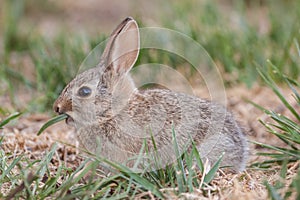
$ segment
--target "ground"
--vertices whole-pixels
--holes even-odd
[[[75,169],[83,159],[78,150],[72,147],[78,146],[75,139],[75,130],[67,125],[63,122],[56,124],[49,128],[39,136],[36,135],[40,127],[50,118],[48,114],[26,114],[20,118],[17,122],[12,123],[4,128],[1,134],[5,136],[2,146],[5,152],[10,152],[12,157],[24,154],[33,160],[41,158],[45,152],[49,150],[54,143],[58,142],[57,156],[69,167]],[[262,181],[267,181],[273,183],[278,179],[280,171],[280,166],[275,166],[270,169],[261,170],[250,167],[251,163],[263,160],[264,159],[257,156],[256,152],[264,150],[255,145],[250,142],[250,156],[247,169],[243,172],[237,174],[231,173],[225,173],[220,170],[217,176],[210,185],[206,187],[208,199],[239,199],[243,196],[243,199],[266,199],[268,194]],[[265,128],[258,121],[258,119],[268,120],[268,117],[248,102],[245,99],[250,99],[255,102],[284,114],[285,112],[278,99],[274,98],[267,101],[264,100],[273,94],[269,88],[261,86],[254,86],[251,90],[244,86],[238,86],[227,90],[229,108],[232,110],[236,117],[244,126],[247,131],[247,136],[250,141],[257,141],[270,144],[278,144],[278,139],[266,132]],[[288,178],[291,181],[294,176],[299,165],[299,162],[289,165]],[[54,174],[59,161],[54,156],[52,163],[52,169]],[[202,194],[203,190],[199,190],[192,194],[182,194],[188,198]],[[7,193],[3,187],[2,192]]]

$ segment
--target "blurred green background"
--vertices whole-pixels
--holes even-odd
[[[281,71],[297,80],[300,72],[299,63],[299,57],[297,50],[300,37],[299,29],[300,9],[300,1],[260,0],[234,0],[218,1],[202,0],[144,1],[132,0],[118,1],[90,0],[86,1],[56,0],[39,1],[29,0],[1,0],[0,32],[0,96],[0,110],[2,114],[12,110],[27,110],[31,112],[40,112],[49,111],[54,101],[64,87],[76,73],[80,64],[91,50],[99,43],[104,40],[115,26],[126,16],[131,16],[138,20],[140,27],[155,26],[168,28],[185,33],[201,44],[210,54],[222,73],[226,87],[232,87],[238,84],[246,84],[249,88],[260,81],[256,68],[267,68],[267,59],[271,61]],[[162,63],[175,67],[179,67],[184,64],[184,60],[162,52],[156,52],[143,50],[138,61],[143,63],[152,62]]]

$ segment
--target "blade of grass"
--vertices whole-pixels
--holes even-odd
[[[252,143],[259,145],[266,148],[278,151],[283,153],[297,158],[300,159],[300,155],[298,154],[292,153],[287,149],[285,149],[281,148],[266,144],[260,143],[261,142],[252,141]]]
[[[295,178],[290,186],[290,188],[294,188],[295,189],[297,193],[296,198],[298,200],[300,199],[300,189],[299,191],[300,185],[300,169],[299,167],[297,174],[296,178]]]
[[[295,37],[294,40],[294,42],[299,56],[300,58],[300,50],[298,41]]]
[[[179,153],[179,148],[174,127],[172,127],[172,132],[173,142],[175,153],[175,155],[177,159],[177,165],[175,167],[176,171],[175,175],[176,174],[177,183],[179,190],[180,194],[181,193],[185,191],[186,191],[186,184],[187,180],[186,175],[184,169],[183,160],[182,162],[180,151]]]
[[[6,168],[8,169],[5,169],[1,175],[1,178],[0,179],[2,179],[8,175],[14,167],[18,164],[22,157],[23,156],[18,156],[20,157],[15,158],[11,164]]]
[[[193,168],[193,152],[190,153],[186,152],[184,154],[184,159],[186,162],[186,169],[188,173],[187,174],[187,184],[188,190],[189,192],[193,192],[194,190],[193,184],[194,178],[195,176],[196,178],[196,174],[194,169]]]
[[[157,186],[156,186],[150,182],[150,181],[129,169],[129,168],[120,164],[116,163],[104,158],[95,157],[98,161],[99,162],[104,162],[123,173],[125,176],[124,177],[128,176],[131,180],[132,179],[140,185],[145,189],[150,191],[155,195],[160,198],[162,198],[164,197],[162,193],[158,190]]]
[[[220,164],[225,153],[222,153],[222,154],[214,165],[206,175],[205,173],[204,182],[208,184],[208,183],[212,182],[211,181],[214,177],[216,173],[219,168]]]
[[[265,161],[252,163],[250,166],[253,167],[258,167],[259,169],[259,170],[263,169],[270,170],[274,170],[271,168],[272,169],[268,169],[273,166],[275,165],[273,164],[280,164],[287,160],[290,162],[294,162],[299,160],[294,158],[289,159],[288,157],[284,156],[282,158],[276,159],[270,159]],[[270,155],[266,155],[264,156],[268,156]],[[253,168],[256,169],[258,168]]]
[[[1,128],[5,125],[9,123],[11,120],[15,119],[21,115],[23,113],[17,112],[15,113],[14,113],[7,117],[7,118],[0,122],[0,128]]]
[[[198,150],[197,149],[195,144],[193,140],[192,142],[192,149],[193,147],[192,151],[197,164],[199,168],[201,173],[203,174],[204,172],[204,166]]]
[[[298,87],[299,88],[300,88],[300,84],[295,80],[294,80],[287,76],[283,74],[282,77],[288,85],[293,92],[295,94],[292,94],[296,96],[294,96],[296,101],[296,103],[297,101],[299,106],[300,104],[300,95],[297,90],[296,90],[294,86]]]
[[[289,136],[292,134],[285,134],[279,133],[270,127],[270,125],[271,125],[277,128],[281,129],[281,128],[274,124],[268,124],[264,122],[261,120],[258,121],[267,128],[269,132],[275,135],[284,142],[290,146],[297,149],[297,148],[292,145],[294,144],[291,144],[291,141],[297,143],[299,143],[300,141],[298,141],[293,137]]]
[[[57,172],[56,170],[56,175],[53,177],[49,177],[47,181],[46,181],[44,186],[43,187],[42,191],[43,191],[41,195],[39,195],[39,198],[43,199],[47,197],[48,196],[49,196],[57,190],[56,186],[57,184],[57,182],[62,175],[62,171],[63,167],[61,166],[59,166]]]
[[[268,113],[270,114],[272,119],[273,119],[277,122],[279,123],[277,124],[284,126],[289,127],[294,130],[300,133],[300,126],[291,120],[284,116],[280,114],[275,113],[272,111],[267,113],[268,115]]]
[[[67,118],[68,116],[65,114],[61,114],[63,115],[59,115],[51,119],[44,124],[40,129],[37,134],[38,135],[39,135],[46,129],[52,125],[61,121]]]
[[[288,160],[284,160],[282,164],[281,171],[280,169],[280,174],[281,180],[277,180],[274,186],[276,189],[282,189],[280,188],[284,187],[284,182],[283,184],[282,180],[285,180],[287,175],[287,168]]]
[[[300,116],[297,112],[290,104],[285,98],[279,90],[277,86],[273,80],[264,72],[259,68],[257,68],[257,70],[261,76],[268,85],[278,97],[281,101],[291,112],[296,118],[299,122],[300,120]],[[270,60],[267,60],[268,64],[271,66],[272,70],[273,71],[277,74],[281,74],[278,70],[276,66],[272,64]]]
[[[267,189],[272,200],[283,200],[279,194],[278,194],[276,189],[267,182],[264,183]]]
[[[25,189],[28,191],[28,189],[30,194],[31,194],[30,190],[29,185],[32,185],[30,184],[38,178],[38,177],[33,175],[32,173],[29,173],[26,178],[26,180],[25,180],[17,187],[9,192],[9,193],[6,197],[5,199],[7,200],[14,199],[17,195],[17,194],[21,192]]]

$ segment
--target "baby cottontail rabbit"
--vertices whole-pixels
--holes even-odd
[[[75,127],[77,136],[81,146],[88,151],[105,157],[116,162],[125,163],[131,158],[140,154],[143,148],[145,155],[150,153],[160,158],[161,166],[169,164],[175,161],[179,154],[190,150],[193,142],[196,146],[202,158],[208,159],[212,163],[219,159],[220,155],[224,154],[221,165],[230,167],[235,171],[242,171],[245,167],[248,151],[246,137],[233,117],[225,108],[218,104],[182,93],[178,93],[165,89],[156,89],[140,90],[136,88],[128,72],[132,68],[138,57],[140,44],[138,25],[132,18],[126,18],[112,33],[98,65],[79,74],[66,86],[54,104],[54,111],[60,114],[68,114],[66,123]],[[177,148],[173,145],[176,138]]]

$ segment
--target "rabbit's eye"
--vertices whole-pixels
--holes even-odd
[[[81,87],[78,91],[78,95],[81,97],[88,97],[91,93],[92,92],[90,88],[85,86]]]

